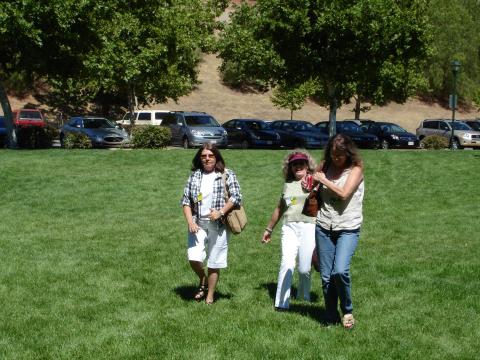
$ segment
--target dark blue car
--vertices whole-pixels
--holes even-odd
[[[419,140],[417,136],[413,134],[408,132],[397,124],[385,122],[369,122],[361,125],[361,129],[366,133],[372,134],[376,135],[379,139],[380,143],[379,147],[383,149],[396,148],[419,148]]]
[[[336,121],[336,133],[344,134],[350,137],[355,143],[358,147],[363,148],[367,148],[374,149],[378,148],[379,144],[379,140],[377,136],[370,134],[365,133],[357,123],[353,121]],[[316,127],[320,129],[323,133],[328,134],[329,122],[326,121],[315,124]]]
[[[281,146],[289,148],[324,148],[328,141],[329,136],[323,133],[311,123],[307,121],[297,120],[277,120],[270,123],[271,129],[276,131],[281,136]]]
[[[5,120],[4,116],[0,116],[0,145],[2,145],[5,143],[6,135],[6,131]]]
[[[227,132],[228,138],[228,146],[235,146],[243,148],[258,147],[263,147],[276,148],[280,147],[280,135],[275,131],[270,128],[268,123],[262,120],[254,119],[232,119],[222,125]]]

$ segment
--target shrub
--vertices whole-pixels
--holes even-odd
[[[449,144],[449,140],[444,137],[439,135],[430,135],[425,137],[425,138],[421,140],[421,146],[426,149],[431,149],[435,150],[448,148]]]
[[[133,127],[132,132],[131,142],[134,148],[155,149],[164,148],[171,143],[171,132],[169,128],[161,126],[147,125],[145,126],[137,126]]]
[[[20,148],[34,149],[41,148],[48,148],[52,146],[53,139],[58,136],[58,129],[51,125],[47,125],[44,127],[38,127],[34,126],[18,128],[16,132],[17,138],[17,143]]]
[[[64,137],[63,142],[63,146],[68,149],[88,149],[92,148],[92,143],[88,136],[82,133],[69,133]]]

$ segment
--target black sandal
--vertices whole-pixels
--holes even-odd
[[[196,301],[200,301],[206,296],[208,289],[207,285],[200,285],[200,286],[197,291],[197,292],[194,297],[194,298]]]

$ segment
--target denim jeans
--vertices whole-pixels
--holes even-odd
[[[340,299],[340,308],[343,314],[347,314],[352,313],[351,287],[350,266],[351,259],[358,244],[360,229],[335,231],[325,229],[317,225],[316,228],[316,238],[317,254],[319,258],[323,292],[327,317],[334,317],[338,316],[337,304]]]

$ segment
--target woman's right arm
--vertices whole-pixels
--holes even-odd
[[[189,205],[184,205],[183,208],[183,212],[188,225],[188,229],[190,233],[194,233],[198,232],[199,228],[199,226],[194,222],[192,213],[191,208]]]
[[[270,242],[272,233],[274,228],[278,222],[282,214],[284,209],[283,204],[283,198],[281,198],[278,204],[274,210],[272,214],[271,218],[263,234],[261,242],[266,243]]]
[[[184,193],[181,202],[183,210],[184,216],[187,222],[189,232],[194,233],[198,232],[199,228],[199,226],[194,222],[193,217],[191,206],[192,202],[191,197],[191,183],[193,179],[194,178],[191,174],[184,188]]]

